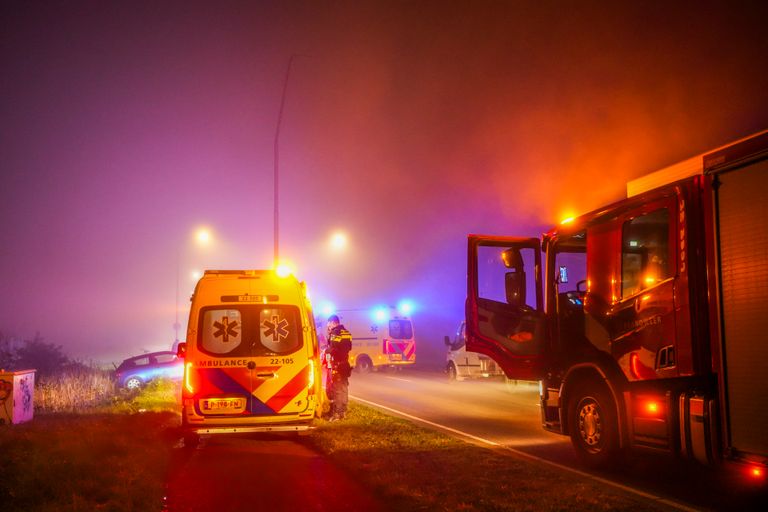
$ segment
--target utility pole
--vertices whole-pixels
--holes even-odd
[[[279,140],[281,124],[286,97],[292,63],[296,55],[291,55],[289,59],[284,82],[274,141],[274,176],[273,180],[274,186],[274,213],[273,217],[274,221],[274,256],[273,267],[277,268],[279,261]]]

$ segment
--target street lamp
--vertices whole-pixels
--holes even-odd
[[[177,265],[176,280],[176,299],[174,328],[175,334],[175,344],[178,344],[179,340],[179,331],[180,327],[179,316],[180,277],[181,257],[181,249],[177,247],[177,256],[176,261]],[[213,236],[211,230],[207,227],[202,226],[196,229],[193,234],[193,238],[197,246],[202,247],[210,246],[213,240]],[[199,279],[203,274],[195,270],[192,274],[193,279]]]
[[[210,229],[206,227],[199,227],[196,231],[194,236],[197,243],[201,246],[209,246],[212,240],[212,235]]]
[[[345,232],[339,231],[335,231],[331,236],[329,240],[329,244],[332,250],[336,252],[341,252],[347,249],[348,245],[348,238]]]

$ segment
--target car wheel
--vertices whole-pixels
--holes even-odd
[[[357,372],[361,374],[365,374],[370,373],[372,369],[372,365],[370,360],[366,357],[359,357],[356,363],[356,368]]]
[[[130,377],[125,383],[125,388],[129,390],[136,390],[140,388],[142,384],[142,381],[137,377]]]
[[[615,404],[609,392],[604,386],[593,383],[584,383],[576,389],[568,403],[568,415],[569,431],[572,443],[580,460],[589,467],[604,467],[616,462],[620,456],[617,415]]]
[[[449,362],[447,368],[447,372],[448,380],[454,383],[457,379],[457,371],[456,367],[453,362]]]

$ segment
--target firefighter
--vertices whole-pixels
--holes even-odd
[[[329,397],[331,401],[331,416],[330,421],[337,421],[343,419],[346,413],[348,400],[348,380],[351,373],[351,368],[348,361],[352,337],[350,332],[341,324],[338,315],[331,315],[327,322],[328,341],[327,354],[330,363],[329,390]]]

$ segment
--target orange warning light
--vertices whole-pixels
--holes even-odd
[[[649,401],[646,405],[646,409],[649,413],[656,414],[659,410],[659,405],[657,402],[653,401]]]
[[[573,217],[567,217],[560,221],[561,225],[564,225],[572,222],[576,219]]]
[[[758,478],[762,477],[764,473],[762,468],[757,467],[753,467],[750,471],[750,475],[756,478]]]

